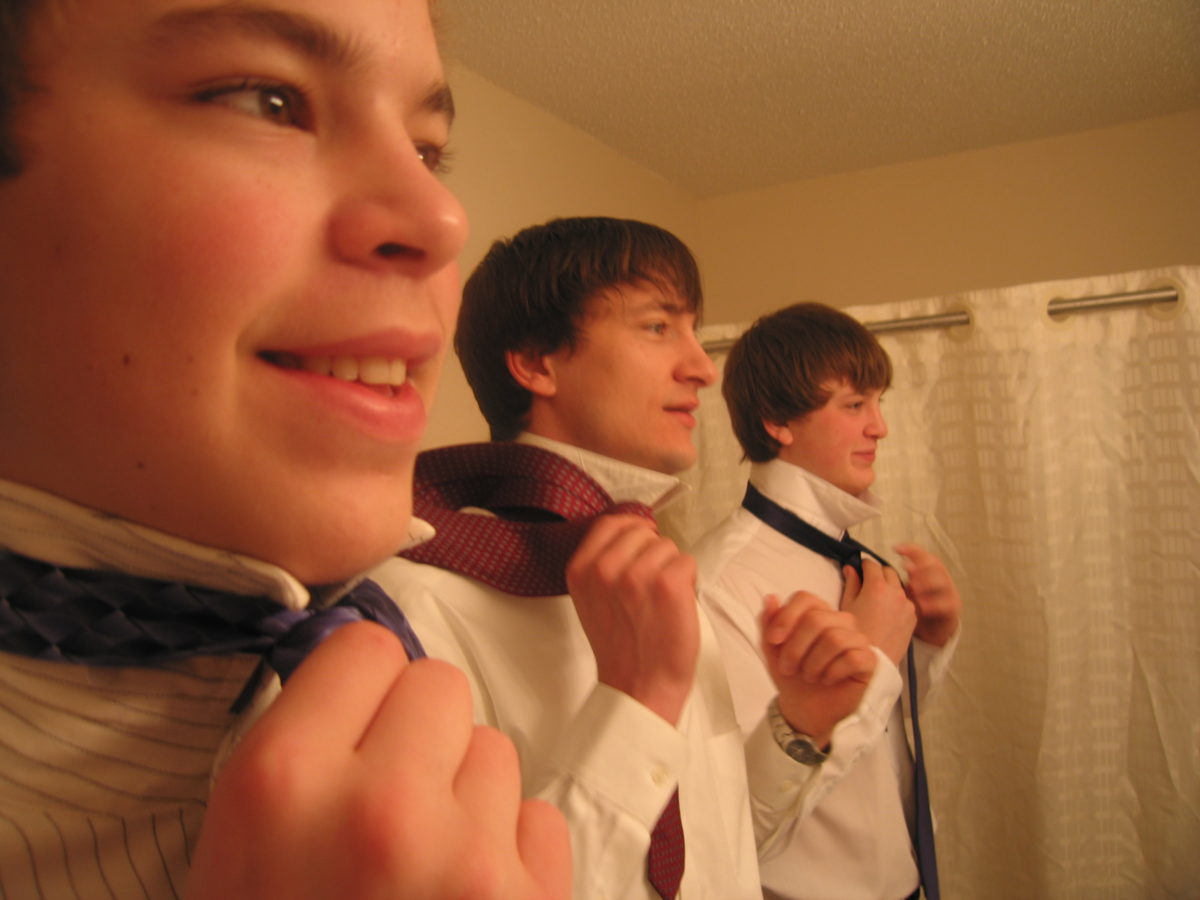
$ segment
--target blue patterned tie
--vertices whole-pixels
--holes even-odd
[[[401,610],[373,581],[360,582],[334,605],[323,609],[291,610],[265,596],[249,596],[119,573],[59,567],[0,549],[0,651],[46,660],[114,666],[150,666],[202,654],[262,653],[266,661],[285,681],[317,644],[343,624],[364,619],[382,624],[397,634],[411,660],[425,656],[424,650]]]
[[[800,544],[843,565],[851,565],[862,578],[862,554],[866,553],[885,565],[889,565],[883,558],[847,535],[840,540],[831,537],[765,496],[748,482],[742,505],[764,523]],[[940,896],[931,812],[918,713],[918,692],[913,648],[911,643],[906,657],[908,690],[913,733],[915,828],[914,844],[921,883],[927,900],[939,900]]]

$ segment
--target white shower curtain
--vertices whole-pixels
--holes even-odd
[[[946,900],[1200,898],[1200,267],[1193,266],[1023,286],[847,310],[865,322],[969,310],[971,326],[880,335],[897,371],[883,406],[891,431],[879,454],[877,490],[886,502],[884,517],[856,535],[884,551],[902,539],[921,542],[947,561],[964,597],[964,636],[949,678],[927,714],[927,750]],[[698,489],[666,523],[685,543],[695,538],[739,501],[745,474],[717,388],[706,391],[698,435],[702,463],[687,477]],[[1172,307],[1136,307],[1072,314],[1059,322],[1046,314],[1049,300],[1120,293],[1165,286],[1178,288],[1180,301]],[[740,328],[706,329],[705,339],[729,336]]]

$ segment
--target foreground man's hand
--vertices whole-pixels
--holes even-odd
[[[538,801],[521,802],[517,754],[508,739],[493,729],[473,726],[468,682],[453,666],[428,659],[409,664],[396,637],[379,626],[361,623],[344,627],[322,644],[291,678],[282,693],[240,744],[215,785],[195,854],[186,896],[191,900],[247,900],[271,897],[433,900],[439,898],[494,900],[567,900],[571,887],[570,848],[565,822],[554,808]]]

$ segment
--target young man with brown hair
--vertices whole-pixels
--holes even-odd
[[[956,642],[961,600],[943,563],[912,543],[896,547],[907,567],[908,594],[895,570],[846,536],[845,530],[879,513],[870,491],[878,444],[888,433],[879,403],[892,378],[890,359],[873,335],[848,315],[817,303],[793,305],[757,320],[729,351],[722,387],[737,438],[752,466],[744,505],[696,543],[702,603],[711,614],[726,663],[739,721],[746,734],[770,723],[806,766],[807,792],[785,834],[761,859],[766,896],[807,900],[895,900],[917,894],[919,882],[930,899],[938,895],[924,787],[919,732],[912,705],[944,671]],[[789,706],[796,698],[775,695],[772,650],[758,638],[764,595],[784,596],[798,589],[817,595],[829,608],[852,612],[880,659],[869,684],[847,694],[811,692],[802,711]],[[903,692],[915,674],[921,691]],[[913,756],[906,740],[906,729],[913,729]]]
[[[415,503],[438,529],[438,537],[378,572],[422,634],[430,654],[459,664],[471,677],[478,719],[501,728],[518,745],[526,794],[555,802],[568,818],[575,857],[575,895],[580,898],[757,898],[757,843],[770,840],[797,802],[795,780],[802,767],[784,753],[766,728],[744,740],[737,727],[715,639],[696,602],[694,561],[656,531],[652,514],[681,490],[675,475],[696,461],[692,437],[699,390],[715,378],[715,368],[693,333],[703,301],[696,264],[684,244],[661,228],[634,221],[597,217],[555,220],[496,243],[467,282],[455,344],[496,442],[428,451],[418,460]],[[876,660],[851,618],[812,601],[790,605],[775,621],[775,644],[787,661],[782,690],[790,695],[805,677],[864,684]],[[537,584],[510,576],[514,559],[536,564],[546,577]]]
[[[562,897],[570,878],[565,827],[546,804],[521,804],[512,745],[495,731],[473,727],[462,674],[427,659],[394,604],[361,574],[423,531],[411,518],[411,473],[458,301],[456,258],[466,238],[464,211],[436,176],[453,114],[426,0],[266,0],[252,3],[185,0],[0,1],[0,640],[0,894],[11,897]]]

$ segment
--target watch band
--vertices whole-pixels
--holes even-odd
[[[817,766],[824,762],[830,754],[817,746],[813,738],[808,735],[795,731],[782,714],[779,708],[777,695],[770,703],[767,710],[768,721],[774,738],[779,747],[791,758],[806,766]]]

